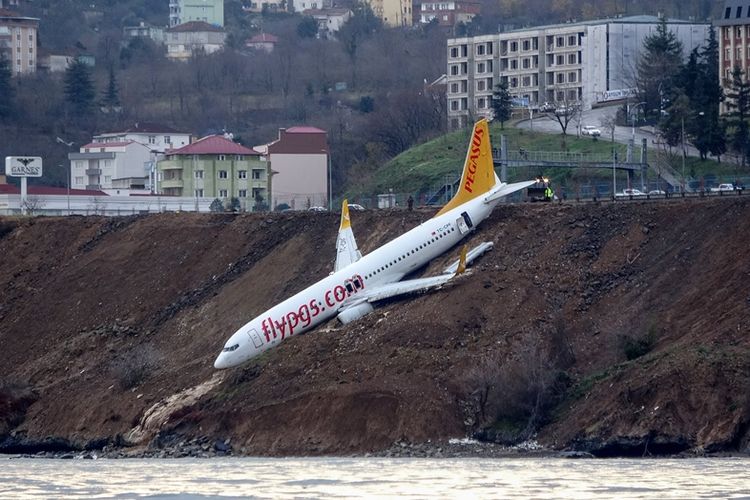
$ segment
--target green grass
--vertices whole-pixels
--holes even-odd
[[[427,192],[448,180],[453,181],[461,174],[471,131],[467,129],[450,133],[409,149],[386,163],[375,172],[369,184],[348,192],[349,197],[365,194],[384,193],[391,190],[395,193],[410,193]],[[614,145],[603,137],[596,139],[571,135],[549,134],[516,128],[506,123],[505,129],[501,130],[499,124],[490,124],[490,131],[493,147],[499,147],[501,134],[506,135],[509,151],[523,149],[530,151],[566,151],[610,156]],[[612,171],[592,168],[572,169],[545,169],[526,167],[508,169],[508,181],[531,179],[541,174],[551,177],[554,185],[570,186],[611,181]],[[712,160],[703,161],[691,157],[686,160],[685,174],[696,178],[712,174],[727,181],[735,175],[736,166],[728,162],[719,163]],[[625,158],[626,145],[615,143],[619,158]],[[627,178],[625,172],[618,172],[618,185],[624,186]],[[673,164],[676,171],[681,172],[681,158],[676,156]],[[650,148],[649,157],[652,163],[657,150]],[[635,147],[634,158],[640,158],[640,147]],[[656,173],[651,169],[647,175],[652,179],[656,178]]]

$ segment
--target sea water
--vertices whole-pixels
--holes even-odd
[[[322,498],[551,498],[657,498],[661,499],[712,498],[750,498],[750,458],[641,459],[481,458],[437,459],[397,458],[304,458],[120,459],[74,460],[11,458],[0,460],[0,498],[271,498],[275,499]]]

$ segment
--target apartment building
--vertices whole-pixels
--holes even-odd
[[[269,164],[261,153],[255,150],[241,145],[221,135],[210,135],[181,148],[167,151],[164,159],[156,163],[159,174],[158,192],[165,195],[185,197],[190,196],[197,198],[216,198],[226,201],[232,198],[239,198],[242,209],[250,211],[259,199],[267,203],[270,186]]]
[[[271,193],[272,209],[283,203],[294,209],[305,209],[311,206],[328,206],[329,194],[330,159],[326,131],[306,125],[279,129],[278,139],[268,144],[257,146],[253,148],[267,155],[273,174],[273,180]]]
[[[224,0],[169,0],[169,26],[172,27],[192,21],[199,21],[220,27],[224,27]]]
[[[412,0],[368,0],[368,3],[375,15],[382,20],[384,24],[390,27],[412,26],[413,22],[413,5]]]
[[[224,46],[226,37],[226,33],[223,28],[201,21],[191,21],[167,29],[166,34],[167,58],[178,60],[187,60],[197,51],[201,51],[206,54],[208,54],[221,50]]]
[[[11,70],[14,75],[28,74],[36,71],[37,61],[37,36],[39,24],[39,18],[23,17],[12,11],[0,9],[0,56],[10,61]]]
[[[459,22],[468,23],[481,12],[481,5],[478,1],[468,0],[423,0],[419,9],[419,21],[424,24],[435,21],[441,26],[447,28],[454,28]]]
[[[145,192],[147,177],[144,166],[150,157],[150,150],[144,145],[134,141],[105,142],[93,142],[82,146],[78,152],[69,153],[67,157],[70,161],[71,189],[99,190],[110,193],[119,194],[126,194],[123,192],[117,193],[118,190],[125,191],[137,190]]]
[[[653,16],[633,16],[628,17],[544,26],[482,36],[450,39],[447,43],[447,82],[448,124],[450,129],[461,128],[481,116],[490,117],[492,92],[496,84],[506,80],[511,94],[519,105],[535,108],[546,102],[570,105],[574,103],[588,110],[594,105],[628,95],[634,87],[637,63],[643,48],[643,40],[656,32],[660,19]],[[705,45],[711,24],[667,19],[667,26],[682,43],[685,57],[696,47]]]
[[[725,0],[721,18],[714,21],[714,25],[718,28],[717,35],[719,43],[719,68],[720,84],[727,93],[731,80],[734,67],[739,67],[744,73],[745,80],[747,80],[750,67],[750,0]],[[721,112],[727,112],[726,103],[721,103]]]

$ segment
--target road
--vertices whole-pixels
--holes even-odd
[[[636,146],[640,146],[642,138],[648,141],[648,148],[655,152],[657,136],[652,131],[652,127],[635,127],[634,132],[632,127],[616,126],[614,133],[614,141],[625,144],[634,137]],[[607,106],[582,112],[579,126],[594,125],[602,131],[601,140],[611,140],[610,130],[605,130],[601,123],[603,119],[614,116],[621,105]],[[533,120],[523,120],[517,123],[516,127],[552,134],[560,134],[562,129],[557,120],[547,114],[535,114]],[[568,126],[568,135],[577,135],[578,119],[572,119]],[[688,156],[699,156],[698,151],[690,145],[686,143],[686,151]]]

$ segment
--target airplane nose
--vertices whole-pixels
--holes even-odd
[[[225,353],[221,353],[216,359],[214,363],[214,368],[219,369],[224,369],[229,367],[230,365],[229,361],[226,356]]]

